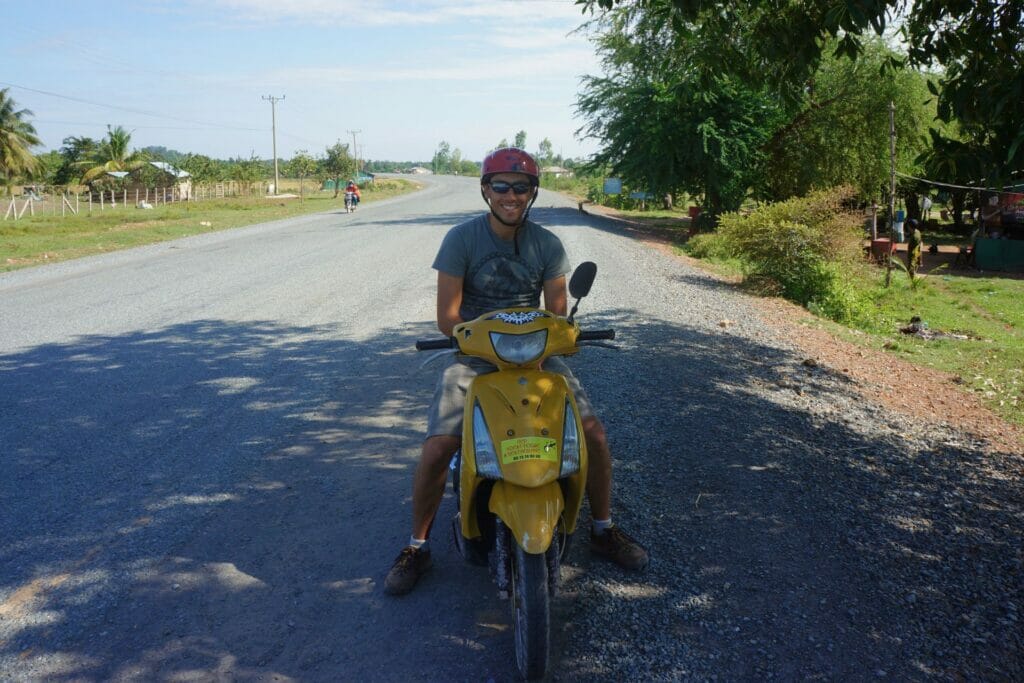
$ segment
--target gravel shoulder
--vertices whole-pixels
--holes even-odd
[[[649,572],[635,577],[593,560],[577,546],[574,571],[567,571],[565,647],[558,680],[1021,680],[1024,676],[1024,640],[1020,623],[1024,561],[1021,433],[956,388],[951,377],[845,343],[813,325],[809,315],[786,303],[749,297],[675,252],[656,236],[617,222],[614,228],[652,245],[652,257],[639,266],[657,270],[665,258],[684,271],[673,307],[703,308],[691,317],[692,329],[660,330],[654,320],[622,330],[628,351],[643,352],[648,372],[635,379],[617,375],[621,357],[580,357],[576,366],[607,425],[615,459],[615,520],[648,544],[653,560]]]

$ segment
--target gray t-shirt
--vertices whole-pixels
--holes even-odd
[[[568,258],[560,239],[550,231],[531,221],[526,221],[519,230],[516,242],[502,240],[489,228],[488,213],[453,227],[446,235],[434,261],[433,268],[450,275],[463,278],[463,298],[459,313],[463,320],[468,321],[497,309],[522,306],[539,307],[543,284],[547,281],[567,274],[570,270]]]

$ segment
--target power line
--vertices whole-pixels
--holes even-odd
[[[0,81],[0,85],[16,88],[30,92],[100,107],[152,117],[224,129],[257,132],[265,132],[265,129],[252,128],[226,125],[213,122],[193,120],[160,113],[108,104],[28,87],[6,82]]]
[[[911,180],[927,183],[934,186],[972,191],[987,192],[993,192],[1003,194],[1018,194],[1021,192],[1012,190],[1017,186],[1005,186],[1001,188],[996,188],[973,186],[957,185],[913,176],[896,171],[896,175]]]

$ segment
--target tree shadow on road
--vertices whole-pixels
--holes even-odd
[[[1024,558],[1020,528],[1024,506],[1018,481],[1005,474],[1019,468],[1019,455],[988,449],[949,429],[927,440],[905,433],[908,423],[864,403],[843,373],[804,365],[801,357],[739,337],[709,321],[707,329],[682,327],[659,320],[636,321],[631,311],[608,312],[600,324],[617,328],[625,352],[586,351],[572,361],[605,421],[615,459],[614,513],[616,520],[650,547],[653,561],[646,575],[629,575],[590,558],[581,542],[573,556],[578,569],[567,583],[570,633],[565,635],[561,679],[615,681],[641,670],[651,680],[762,680],[768,678],[850,680],[885,675],[901,680],[940,677],[1015,679],[1024,672],[1021,631],[1014,628],[1024,589],[1018,580]],[[587,616],[599,612],[615,615],[618,629]]]
[[[467,659],[470,678],[509,660],[509,641],[502,637],[504,615],[487,578],[445,553],[446,528],[437,532],[438,566],[419,593],[398,602],[381,596],[380,580],[407,537],[412,468],[417,459],[436,369],[420,370],[413,340],[437,335],[431,323],[415,323],[374,339],[342,340],[334,328],[290,327],[268,322],[206,320],[117,336],[93,336],[1,356],[0,493],[4,507],[0,528],[0,668],[17,678],[55,680],[247,679],[266,675],[331,680],[341,671],[364,680],[401,677],[427,663],[448,663],[459,649],[489,653]],[[467,591],[452,598],[450,579]],[[441,515],[452,515],[448,499]]]

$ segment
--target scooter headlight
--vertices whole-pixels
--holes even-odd
[[[479,476],[491,479],[501,480],[502,476],[496,451],[493,444],[486,421],[479,403],[475,403],[473,414],[472,435],[474,448],[476,471]]]
[[[506,362],[520,365],[529,363],[537,359],[542,355],[547,343],[548,331],[543,329],[524,334],[513,334],[494,332],[490,333],[491,344],[499,358]]]
[[[563,433],[563,448],[560,477],[578,473],[580,469],[580,442],[576,413],[568,399],[565,404],[565,413]]]

